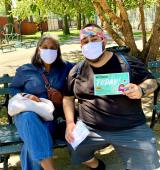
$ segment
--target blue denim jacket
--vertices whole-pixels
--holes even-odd
[[[70,70],[74,65],[74,63],[64,62],[62,67],[58,67],[54,66],[49,73],[45,72],[45,71],[44,67],[40,68],[37,67],[31,64],[26,64],[20,67],[16,70],[16,74],[12,81],[11,85],[10,86],[10,93],[12,96],[18,93],[22,93],[20,92],[32,94],[37,96],[38,97],[47,98],[47,90],[46,90],[44,81],[42,78],[41,73],[43,72],[46,76],[49,82],[52,87],[58,90],[63,90],[65,86],[66,78]]]

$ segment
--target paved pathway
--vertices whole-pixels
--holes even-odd
[[[27,49],[23,48],[17,48],[17,50],[13,52],[4,53],[3,54],[1,50],[0,53],[0,75],[5,74],[13,75],[15,73],[15,69],[19,66],[26,63],[30,63],[31,59],[32,55],[33,56],[35,49],[35,47],[32,48]],[[78,41],[78,37],[70,39],[73,41],[66,41],[65,45],[64,42],[61,46],[62,53],[67,52],[73,51],[80,50],[80,46]]]

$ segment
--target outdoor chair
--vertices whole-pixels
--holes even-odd
[[[4,35],[5,39],[8,44],[9,44],[11,40],[12,42],[15,38],[16,42],[19,38],[20,36],[20,34],[16,33],[14,33],[14,28],[13,24],[9,23],[10,24],[5,24],[3,28],[4,31]]]

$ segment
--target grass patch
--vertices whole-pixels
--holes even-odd
[[[140,31],[136,32],[133,33],[134,37],[142,37],[142,32]],[[145,33],[148,35],[146,36],[148,36],[152,33],[150,32]]]
[[[0,98],[0,125],[3,124],[7,123],[8,120],[7,115],[7,109],[3,106],[2,105],[4,104],[5,100],[3,95],[1,95]]]
[[[0,124],[6,124],[8,120],[7,119],[7,112],[6,107],[5,109],[4,107],[0,109]]]
[[[70,38],[75,36],[79,36],[79,32],[81,31],[74,29],[70,29],[70,34],[68,35],[64,35],[62,30],[52,31],[44,32],[44,35],[48,35],[47,34],[51,35],[56,38],[61,42],[63,42],[70,39]],[[22,35],[22,41],[29,40],[38,40],[41,36],[40,32],[38,32],[32,35]]]

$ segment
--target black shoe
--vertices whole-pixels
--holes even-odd
[[[98,159],[98,167],[94,168],[89,168],[92,170],[105,170],[105,166],[104,162]]]

